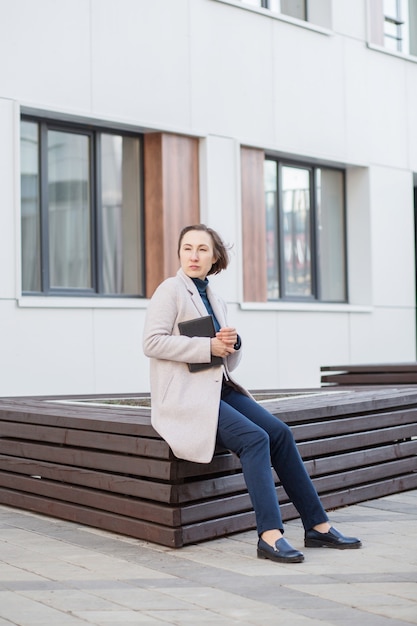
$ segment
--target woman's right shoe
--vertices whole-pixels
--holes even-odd
[[[355,537],[347,537],[333,527],[326,533],[322,533],[313,529],[306,531],[305,536],[305,547],[313,548],[318,547],[326,547],[340,549],[353,549],[360,548],[362,545],[361,541]]]
[[[273,547],[266,543],[263,539],[259,538],[257,549],[257,554],[258,558],[267,559],[278,562],[287,563],[298,563],[304,561],[304,556],[302,552],[297,550],[290,545],[284,537],[282,537],[275,542],[275,546]]]

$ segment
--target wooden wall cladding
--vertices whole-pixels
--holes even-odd
[[[264,177],[263,171],[265,156],[263,150],[241,147],[241,180],[243,249],[243,276],[244,300],[248,302],[265,302],[267,298],[266,220],[265,212]]]
[[[183,226],[200,222],[199,197],[199,139],[164,133],[151,133],[144,136],[145,210],[146,272],[146,294],[149,298],[162,280],[175,274],[179,266],[177,254],[177,242],[179,234]]]

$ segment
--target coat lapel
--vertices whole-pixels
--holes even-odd
[[[208,314],[197,288],[192,280],[185,274],[181,268],[177,271],[177,276],[185,282],[186,287],[197,313],[201,316],[205,316]],[[215,316],[221,327],[226,325],[225,313],[222,306],[220,305],[217,297],[208,284],[207,291],[207,295],[214,312]]]
[[[197,313],[201,316],[207,315],[207,311],[198,291],[198,290],[193,281],[185,274],[181,268],[176,272],[178,277],[183,280],[190,296],[191,301],[195,308]]]
[[[213,309],[214,314],[221,328],[226,326],[226,321],[224,311],[220,304],[218,299],[209,286],[208,285],[207,291],[207,295],[210,303]]]

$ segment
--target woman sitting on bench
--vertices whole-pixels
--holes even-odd
[[[289,497],[299,512],[305,531],[304,547],[325,547],[343,549],[362,547],[359,539],[345,536],[330,525],[327,515],[302,461],[289,427],[256,402],[247,390],[236,383],[230,374],[238,365],[242,351],[241,339],[234,328],[227,326],[225,302],[211,290],[207,276],[218,273],[227,268],[229,261],[227,249],[218,233],[202,224],[185,227],[179,236],[178,249],[180,268],[176,275],[161,283],[152,297],[148,307],[143,340],[144,352],[150,358],[151,396],[151,416],[153,428],[167,441],[176,457],[195,462],[210,463],[217,445],[233,451],[240,459],[245,480],[255,513],[259,540],[257,550],[258,557],[285,563],[304,561],[303,553],[290,545],[283,535],[284,529],[271,468],[271,463]],[[214,326],[213,336],[188,336],[180,334],[181,323],[211,316]]]

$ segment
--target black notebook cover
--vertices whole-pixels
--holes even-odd
[[[181,335],[192,337],[215,337],[215,329],[213,319],[211,315],[200,317],[179,323],[178,325]],[[215,366],[220,366],[223,362],[222,358],[217,356],[211,356],[211,361],[206,363],[188,363],[189,371],[193,372],[200,371]]]

